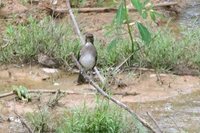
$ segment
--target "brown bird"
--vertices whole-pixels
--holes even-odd
[[[94,38],[93,34],[87,33],[85,37],[85,44],[81,49],[79,53],[79,59],[78,57],[79,62],[83,68],[85,72],[93,70],[94,66],[95,67],[97,60],[97,51],[94,45]],[[86,81],[84,77],[80,71],[79,75],[77,83],[78,81],[78,85],[79,84],[85,83]]]

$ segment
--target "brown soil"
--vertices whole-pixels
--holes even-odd
[[[149,71],[143,72],[130,71],[130,72],[117,75],[116,79],[121,79],[121,81],[127,85],[121,88],[119,88],[116,84],[111,86],[111,92],[126,93],[137,93],[137,95],[115,95],[114,97],[123,102],[133,107],[133,109],[138,109],[134,106],[140,103],[140,107],[144,105],[143,112],[147,107],[145,103],[159,102],[165,101],[169,102],[171,98],[172,99],[178,96],[183,96],[194,93],[200,92],[200,80],[198,77],[188,76],[180,76],[169,74],[160,74],[160,78],[163,84],[159,81],[157,81],[157,77],[155,73]],[[0,89],[2,93],[10,91],[13,85],[22,85],[30,89],[44,89],[46,90],[51,89],[55,90],[56,89],[67,90],[77,92],[82,92],[83,94],[78,95],[74,94],[70,95],[66,95],[60,100],[58,106],[51,111],[58,111],[62,110],[66,108],[72,108],[76,107],[81,106],[85,103],[89,106],[93,106],[95,103],[95,95],[88,95],[84,94],[94,92],[94,88],[88,84],[77,86],[75,82],[77,79],[78,74],[70,74],[59,70],[58,72],[51,74],[45,73],[42,67],[36,66],[25,66],[20,68],[12,66],[2,67],[0,73]],[[0,99],[0,113],[2,118],[7,119],[11,116],[15,117],[14,110],[21,115],[25,114],[27,112],[31,112],[38,109],[38,105],[41,106],[45,106],[49,99],[55,94],[41,94],[41,101],[34,100],[34,98],[32,102],[28,103],[18,101],[14,101],[14,96],[10,96],[6,98]],[[3,122],[5,131],[11,131],[12,123],[17,123],[13,122],[9,123],[6,121]],[[13,127],[16,128],[16,125]]]

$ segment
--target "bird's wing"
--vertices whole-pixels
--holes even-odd
[[[83,46],[81,46],[81,48],[78,53],[78,60],[79,60],[82,54],[83,49],[82,51],[82,49],[85,47]]]

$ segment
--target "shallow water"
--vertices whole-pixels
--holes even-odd
[[[131,107],[137,112],[146,119],[153,125],[155,126],[151,119],[150,119],[149,115],[146,114],[146,112],[149,112],[154,118],[157,122],[162,131],[166,133],[178,133],[182,132],[191,133],[198,133],[200,130],[200,124],[199,126],[200,120],[200,99],[199,94],[200,96],[200,91],[187,95],[180,96],[162,101],[153,102],[140,104],[135,104]]]
[[[188,27],[191,28],[196,26],[200,26],[200,0],[188,0],[187,2],[187,6],[182,10],[179,17],[178,18],[178,23],[180,23],[180,24]]]

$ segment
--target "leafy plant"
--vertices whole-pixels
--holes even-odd
[[[132,32],[131,26],[130,25],[130,21],[128,13],[128,10],[126,6],[126,0],[121,0],[121,3],[119,7],[115,18],[115,22],[117,25],[121,25],[125,23],[127,26],[129,35],[131,42],[132,48],[132,52],[133,54],[136,50],[135,45],[137,45],[137,48],[140,49],[140,47],[139,45],[133,37]],[[149,1],[150,0],[144,0],[146,1],[142,2],[139,0],[131,0],[132,5],[133,5],[142,17],[144,19],[146,19],[148,16],[148,12],[153,21],[155,21],[156,17],[155,16],[155,12],[152,5]],[[148,30],[142,23],[136,21],[137,27],[141,36],[141,39],[147,44],[149,44],[150,43],[152,38],[151,39],[151,34]],[[150,5],[149,8],[147,8],[145,7],[149,4]],[[132,59],[133,61],[133,58]]]
[[[29,93],[28,92],[27,88],[23,86],[19,86],[19,87],[14,86],[13,88],[13,92],[16,93],[17,97],[21,100],[26,101],[30,101],[31,99],[31,97]]]

